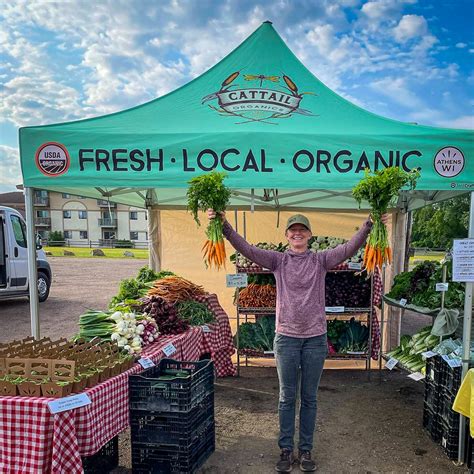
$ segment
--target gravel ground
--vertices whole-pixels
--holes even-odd
[[[319,395],[318,427],[316,432],[314,453],[321,473],[435,473],[466,472],[465,468],[456,466],[445,457],[440,447],[434,444],[422,428],[423,384],[409,379],[403,373],[383,371],[381,379],[375,371],[370,382],[364,370],[324,370]],[[278,454],[276,441],[278,433],[277,405],[278,401],[278,383],[275,368],[243,367],[240,378],[218,379],[216,383],[216,451],[203,466],[199,473],[242,473],[251,474],[271,473]],[[129,260],[98,260],[71,258],[50,258],[54,274],[50,298],[40,306],[41,334],[53,337],[70,336],[76,332],[78,315],[87,308],[105,308],[112,295],[116,293],[119,280],[135,274],[144,262]],[[30,335],[28,300],[22,299],[0,302],[0,343]],[[131,473],[129,431],[120,435],[120,467],[115,473]]]

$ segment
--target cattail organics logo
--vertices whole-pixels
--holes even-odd
[[[235,123],[240,124],[255,122],[260,122],[270,124],[275,124],[274,119],[278,119],[291,117],[294,113],[312,117],[311,111],[301,108],[300,105],[304,95],[313,94],[312,92],[299,92],[296,84],[287,75],[275,76],[245,74],[241,76],[240,72],[234,72],[223,81],[220,90],[202,98],[202,104],[217,99],[218,107],[208,104],[210,108],[224,116],[237,117],[244,120]],[[238,79],[243,79],[244,83],[237,83]]]
[[[68,151],[64,145],[54,142],[48,142],[43,144],[37,149],[35,159],[38,168],[45,176],[53,177],[61,175],[67,172],[70,164],[70,157]]]

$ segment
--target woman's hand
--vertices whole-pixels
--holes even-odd
[[[224,211],[217,213],[212,209],[208,209],[207,212],[207,216],[209,220],[215,219],[218,213],[223,223],[227,222],[226,221],[225,211]]]
[[[390,214],[386,213],[381,216],[381,222],[385,225],[387,225],[389,223],[390,219]],[[374,222],[373,218],[371,214],[369,214],[369,219],[372,223]]]

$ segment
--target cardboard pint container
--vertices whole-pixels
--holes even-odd
[[[58,385],[54,382],[49,382],[41,385],[41,392],[44,397],[56,398],[60,398],[65,397],[71,394],[73,386],[73,384],[69,383],[66,385]]]
[[[0,396],[17,396],[17,385],[7,381],[0,381]]]
[[[18,391],[20,396],[35,397],[41,397],[41,385],[34,382],[32,382],[26,381],[28,382],[23,382],[19,384],[18,385]]]

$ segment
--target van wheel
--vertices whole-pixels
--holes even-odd
[[[43,272],[39,271],[41,272],[38,272],[38,278],[37,282],[38,294],[39,302],[43,302],[48,298],[50,289],[50,280],[47,275]]]

